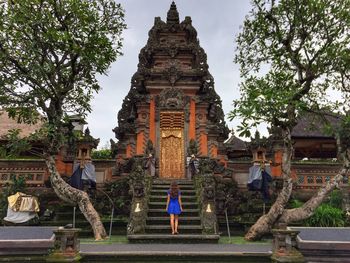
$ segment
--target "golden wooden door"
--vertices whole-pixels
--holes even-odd
[[[184,164],[184,132],[183,125],[184,121],[182,112],[162,112],[161,114],[160,125],[161,129],[160,130],[160,177],[170,179],[179,179],[185,177]]]

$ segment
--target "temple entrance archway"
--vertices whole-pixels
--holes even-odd
[[[185,177],[184,160],[184,112],[161,112],[160,117],[160,178],[169,179],[180,179]]]

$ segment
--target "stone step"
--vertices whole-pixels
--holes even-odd
[[[174,180],[166,180],[154,179],[153,181],[153,185],[157,184],[160,185],[166,185],[170,186],[170,185]],[[192,180],[180,179],[179,180],[175,180],[176,181],[178,185],[193,185],[193,181]]]
[[[166,213],[165,206],[161,209],[157,208],[156,209],[150,208],[148,211],[148,216],[151,217],[166,217],[170,216]],[[185,209],[181,214],[181,216],[198,216],[199,214],[199,209],[197,208],[193,209]]]
[[[213,235],[191,234],[193,235],[187,234],[180,234],[176,235],[166,234],[145,234],[141,235],[129,235],[127,236],[130,243],[162,243],[160,244],[167,243],[191,243],[189,244],[198,243],[217,243],[219,239],[220,235]]]
[[[199,225],[201,224],[201,220],[199,216],[192,216],[194,217],[180,215],[179,218],[179,224],[188,225]],[[156,217],[147,217],[146,224],[149,225],[168,225],[169,223],[169,216],[162,216],[158,217],[154,216]]]
[[[169,185],[153,185],[152,188],[152,190],[165,190],[165,191],[169,190]],[[180,191],[185,190],[195,190],[194,186],[192,185],[184,185],[179,187]]]
[[[170,224],[166,225],[146,225],[146,234],[150,234],[167,233],[171,233],[171,228]],[[184,234],[201,234],[202,232],[202,226],[200,225],[180,225],[179,223],[178,229],[179,233]]]
[[[150,198],[150,202],[166,202],[167,200],[167,196],[157,196],[151,195]],[[195,196],[181,196],[181,200],[183,204],[187,202],[189,202],[193,203],[197,201],[197,197]]]
[[[168,189],[164,190],[166,189],[159,189],[157,190],[151,190],[150,194],[153,195],[167,195],[167,193]],[[187,190],[179,190],[181,191],[181,195],[184,196],[191,196],[196,195],[196,191],[194,190],[189,190],[185,189]]]
[[[149,209],[165,209],[166,207],[166,203],[165,201],[163,202],[149,202]],[[184,210],[189,209],[194,209],[198,208],[198,203],[196,202],[182,202],[182,206]]]

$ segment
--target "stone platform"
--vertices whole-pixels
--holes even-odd
[[[350,228],[348,227],[331,228],[317,227],[288,227],[294,230],[300,231],[297,237],[297,245],[299,250],[304,256],[307,262],[335,262],[350,263]]]
[[[82,244],[80,245],[83,261],[94,262],[108,261],[113,262],[171,262],[179,261],[184,262],[247,262],[256,263],[271,262],[270,257],[272,255],[271,248],[271,244],[248,244],[244,245],[226,244],[116,244],[104,245]]]
[[[0,255],[40,255],[47,254],[49,249],[53,248],[54,242],[54,237],[53,230],[58,227],[33,227],[29,226],[25,227],[15,226],[17,227],[0,227]]]
[[[151,235],[147,234],[143,235],[139,234],[141,235],[129,235],[128,238],[129,242],[134,243],[186,243],[217,243],[220,237],[219,235],[187,234],[172,235],[168,234],[155,234]]]

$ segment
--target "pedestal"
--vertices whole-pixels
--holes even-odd
[[[299,232],[299,231],[294,230],[282,229],[273,229],[272,232],[274,237],[273,244],[273,253],[271,257],[274,263],[275,262],[305,262],[305,260],[302,254],[297,250],[296,245],[296,238]]]
[[[55,241],[53,250],[50,254],[47,259],[48,262],[75,262],[81,260],[80,251],[80,244],[78,238],[78,234],[80,231],[80,229],[74,228],[70,229],[66,229],[62,227],[58,229],[53,231],[55,235]]]

